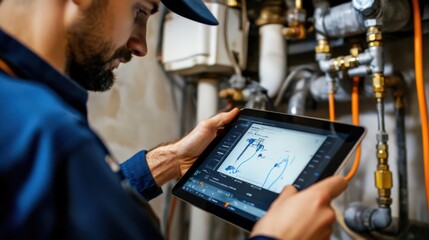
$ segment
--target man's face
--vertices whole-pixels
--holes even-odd
[[[115,80],[115,77],[112,71],[122,62],[123,63],[130,61],[133,54],[139,56],[144,56],[147,52],[145,36],[148,17],[156,11],[160,0],[94,0],[91,5],[83,12],[82,17],[68,29],[67,61],[66,72],[71,78],[88,90],[97,91],[105,91],[111,88]]]

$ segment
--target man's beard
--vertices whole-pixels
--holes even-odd
[[[132,57],[131,52],[125,47],[119,48],[109,60],[103,60],[103,53],[109,52],[110,48],[101,44],[95,48],[90,48],[84,44],[80,44],[81,48],[81,51],[87,48],[87,53],[84,57],[77,61],[73,54],[69,55],[67,67],[67,73],[69,74],[70,78],[74,80],[87,90],[94,91],[107,91],[112,87],[115,81],[115,76],[113,72],[113,67],[112,65],[115,60],[121,59],[122,62],[128,62]],[[74,50],[70,50],[71,53]]]
[[[96,4],[89,8],[83,18],[72,26],[68,31],[67,59],[66,72],[68,76],[86,89],[92,91],[105,91],[110,89],[113,85],[115,81],[115,75],[113,74],[114,64],[115,61],[127,62],[131,60],[132,56],[131,51],[125,46],[118,48],[110,57],[108,54],[113,52],[114,48],[113,44],[106,41],[102,30],[103,24],[102,17],[104,10],[101,1],[95,1]]]

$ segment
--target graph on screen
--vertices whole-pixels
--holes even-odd
[[[254,123],[246,132],[234,148],[225,159],[217,170],[219,172],[240,180],[245,181],[268,190],[279,193],[285,185],[292,184],[325,140],[326,136],[273,127]]]

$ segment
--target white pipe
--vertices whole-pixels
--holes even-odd
[[[209,118],[216,114],[218,107],[218,89],[219,79],[201,79],[198,81],[197,94],[197,122],[199,122]],[[197,240],[210,239],[211,231],[211,216],[207,213],[195,207],[191,207],[190,231],[189,238],[191,240]]]
[[[197,122],[205,120],[213,116],[217,113],[218,107],[218,91],[219,79],[213,78],[207,78],[198,80],[197,93]]]
[[[259,72],[260,82],[261,86],[267,89],[268,95],[271,98],[276,95],[285,76],[287,67],[286,64],[286,41],[282,35],[281,31],[283,27],[281,24],[266,24],[268,25],[261,26],[259,30],[260,36],[260,49]]]

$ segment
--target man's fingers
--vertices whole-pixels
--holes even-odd
[[[346,189],[347,185],[347,181],[341,176],[334,176],[325,179],[316,184],[311,187],[314,191],[316,189],[322,191],[327,192],[330,194],[331,200],[339,195]]]
[[[210,125],[213,126],[213,125],[217,127],[218,128],[222,127],[226,124],[232,121],[240,111],[238,108],[235,108],[228,112],[226,112],[220,113],[216,115],[208,120]]]
[[[290,197],[294,195],[298,192],[296,188],[291,185],[287,185],[282,191],[279,196],[278,199],[281,201],[285,200]]]

